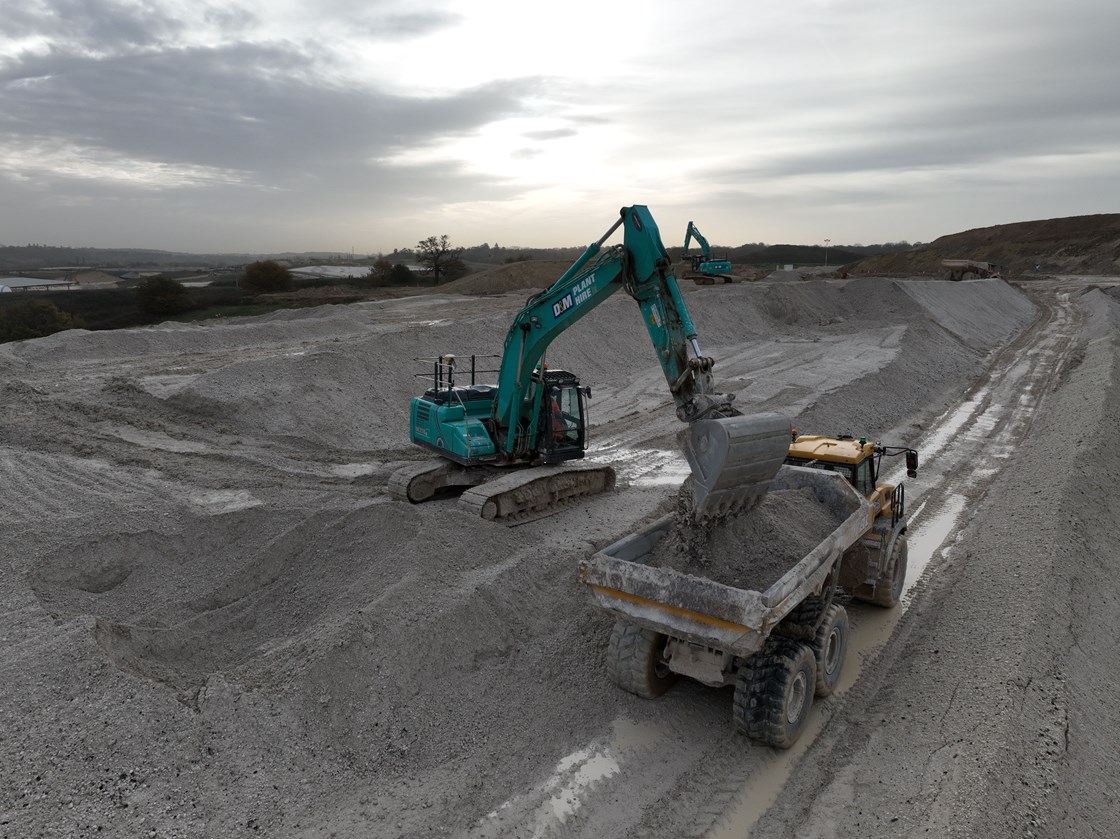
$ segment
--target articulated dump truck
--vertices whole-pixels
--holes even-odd
[[[900,601],[906,571],[904,487],[877,482],[881,457],[905,453],[908,474],[916,475],[917,453],[910,449],[884,447],[861,439],[794,436],[787,459],[753,507],[724,517],[699,517],[690,502],[695,494],[691,477],[680,490],[677,512],[581,561],[579,574],[595,605],[617,617],[608,646],[608,672],[619,687],[647,699],[662,695],[680,674],[714,687],[734,686],[734,722],[737,729],[758,742],[780,748],[793,746],[804,726],[814,697],[830,695],[839,681],[847,646],[848,618],[837,591],[889,609]]]

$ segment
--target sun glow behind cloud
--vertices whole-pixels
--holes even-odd
[[[461,243],[513,239],[524,245],[559,245],[586,240],[588,213],[609,218],[621,203],[648,203],[668,231],[694,217],[712,242],[925,239],[960,228],[1032,217],[1113,210],[1119,175],[1112,151],[1120,126],[1119,60],[1111,42],[1120,14],[1112,2],[1090,0],[1061,10],[1040,0],[947,1],[939,6],[893,0],[802,1],[752,8],[722,0],[691,11],[666,2],[604,4],[577,0],[558,7],[505,0],[471,3],[454,0],[241,0],[234,5],[178,0],[89,0],[75,17],[67,0],[36,0],[7,9],[0,52],[0,180],[22,192],[0,209],[0,227],[19,240],[64,241],[69,237],[55,208],[75,191],[113,197],[118,230],[175,231],[175,247],[206,249],[216,229],[261,249],[348,248],[387,250],[442,231]]]

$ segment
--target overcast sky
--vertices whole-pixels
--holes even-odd
[[[387,251],[444,233],[457,245],[556,246],[587,244],[608,229],[621,205],[648,204],[667,245],[681,244],[689,219],[715,244],[928,241],[947,233],[1005,222],[1120,211],[1120,5],[1114,0],[791,0],[780,3],[568,0],[550,4],[516,0],[231,0],[4,0],[0,21],[0,244],[142,247],[198,252]]]

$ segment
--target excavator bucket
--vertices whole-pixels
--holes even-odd
[[[693,512],[696,520],[729,515],[750,508],[766,490],[787,456],[791,439],[791,421],[779,413],[764,413],[695,421],[682,433],[682,444],[692,472],[693,484]]]

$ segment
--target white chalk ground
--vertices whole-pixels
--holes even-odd
[[[682,682],[659,702],[643,702],[609,685],[602,660],[611,621],[591,610],[574,574],[577,561],[663,512],[679,484],[680,462],[670,453],[678,424],[634,303],[620,294],[586,318],[552,347],[549,363],[575,371],[594,391],[595,457],[620,464],[619,491],[515,529],[472,520],[448,500],[415,507],[387,498],[383,484],[396,464],[426,456],[407,444],[407,400],[424,387],[413,359],[444,352],[494,354],[525,294],[421,297],[275,313],[268,317],[101,333],[75,332],[0,347],[0,517],[5,531],[0,594],[0,836],[745,836],[1057,836],[1107,835],[1115,823],[1120,719],[1112,709],[1120,621],[1110,432],[1116,424],[1116,299],[1079,281],[1031,284],[1028,295],[1000,281],[953,283],[867,279],[684,287],[686,299],[722,386],[736,392],[744,410],[785,410],[802,431],[849,432],[937,449],[930,478],[914,482],[910,507],[945,496],[958,470],[944,416],[969,405],[1008,455],[970,476],[952,551],[931,561],[901,621],[865,613],[855,621],[887,628],[851,668],[853,681],[816,716],[815,729],[788,762],[733,733],[729,693]],[[998,381],[1030,381],[1029,411],[1004,421],[1023,394],[1000,392]]]

